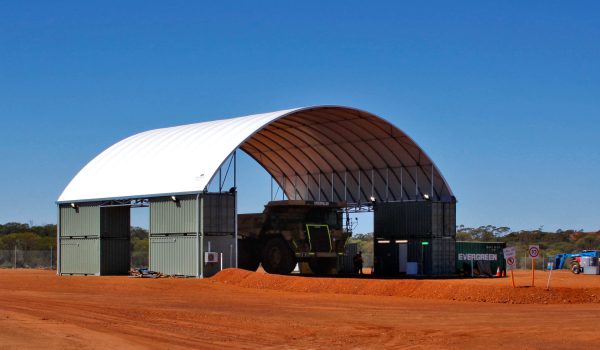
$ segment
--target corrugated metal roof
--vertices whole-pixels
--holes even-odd
[[[140,197],[200,192],[206,187],[221,165],[234,150],[239,148],[259,162],[280,184],[289,198],[329,200],[365,201],[372,195],[381,200],[419,199],[425,193],[434,199],[449,200],[453,194],[438,169],[418,145],[403,132],[388,122],[372,114],[354,108],[333,106],[317,106],[293,109],[146,131],[127,138],[110,147],[87,164],[73,179],[59,197],[58,202],[67,202]]]

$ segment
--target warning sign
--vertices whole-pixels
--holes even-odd
[[[539,245],[530,245],[528,251],[530,257],[532,258],[536,258],[539,256],[540,252]]]
[[[506,259],[510,257],[516,257],[516,248],[514,247],[507,247],[509,248],[504,248],[503,251],[504,258]]]
[[[514,257],[510,257],[506,258],[506,269],[508,270],[512,270],[516,269],[516,258]]]
[[[514,247],[503,248],[503,253],[506,263],[506,269],[508,270],[512,270],[516,269],[516,248]]]

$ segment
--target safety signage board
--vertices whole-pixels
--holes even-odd
[[[539,245],[529,245],[528,253],[531,258],[535,258],[539,257],[540,252]]]
[[[516,248],[514,247],[508,247],[503,249],[503,254],[505,259],[511,257],[515,258],[516,256]]]
[[[516,257],[509,257],[507,258],[506,259],[506,269],[508,270],[512,270],[516,269]]]

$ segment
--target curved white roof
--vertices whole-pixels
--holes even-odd
[[[364,202],[372,195],[381,200],[420,199],[425,194],[439,200],[451,200],[452,192],[438,169],[416,143],[400,130],[388,122],[374,115],[354,108],[331,106],[315,106],[151,130],[134,135],[111,146],[88,163],[72,180],[59,197],[58,202],[69,202],[111,199],[142,198],[165,195],[202,192],[223,163],[234,150],[239,148],[259,162],[280,184],[290,199],[345,200],[351,203]]]

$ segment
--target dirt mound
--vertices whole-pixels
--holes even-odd
[[[328,278],[273,275],[237,269],[225,269],[210,279],[216,282],[248,288],[296,292],[385,296],[393,296],[420,299],[430,299],[477,302],[524,304],[600,303],[600,287],[576,288],[557,286],[548,291],[543,287],[530,287],[524,286],[512,288],[509,280],[505,278],[476,280],[470,279],[425,280],[405,279],[400,280],[365,278]]]

